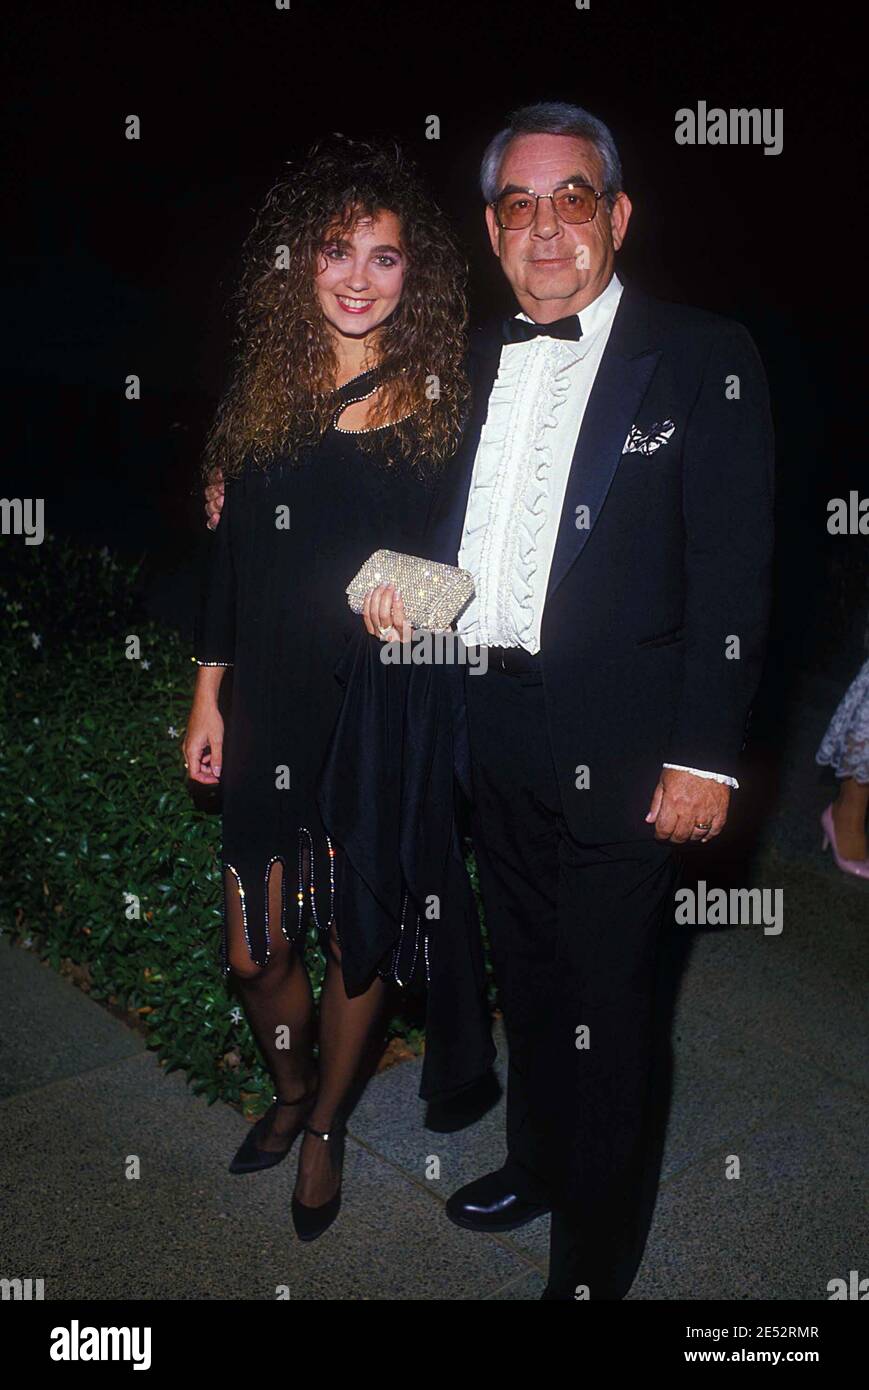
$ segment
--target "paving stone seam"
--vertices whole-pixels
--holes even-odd
[[[404,1180],[436,1202],[444,1206],[447,1200],[398,1163],[383,1154],[369,1143],[353,1133],[348,1126],[347,1134],[363,1149],[402,1176]],[[524,1248],[517,1246],[502,1233],[468,1232],[468,1236],[474,1235],[502,1246],[512,1254],[517,1254],[534,1269],[539,1271],[543,1266]]]

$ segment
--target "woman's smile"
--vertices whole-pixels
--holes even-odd
[[[373,305],[376,301],[373,299],[368,299],[354,298],[336,293],[336,298],[339,305],[345,312],[359,314],[367,312]]]

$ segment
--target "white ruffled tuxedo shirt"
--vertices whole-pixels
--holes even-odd
[[[474,464],[458,562],[474,576],[476,594],[459,620],[457,629],[467,645],[521,647],[533,654],[539,653],[543,610],[572,460],[587,405],[624,286],[614,274],[602,293],[579,314],[582,336],[575,342],[542,336],[503,347]],[[685,767],[689,772],[737,787],[735,778]]]

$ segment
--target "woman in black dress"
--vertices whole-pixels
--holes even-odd
[[[342,701],[335,670],[360,621],[349,609],[344,589],[364,561],[379,547],[418,554],[436,475],[457,444],[467,391],[462,365],[466,317],[462,262],[443,219],[400,152],[336,138],[314,148],[304,165],[269,193],[246,249],[237,368],[209,439],[205,472],[224,481],[224,503],[214,537],[195,641],[196,687],[183,747],[191,779],[223,787],[224,968],[233,978],[275,1085],[275,1102],[246,1138],[231,1164],[232,1172],[253,1172],[281,1161],[304,1128],[292,1214],[300,1237],[313,1240],[335,1218],[340,1200],[340,1142],[344,1112],[388,1003],[387,982],[377,974],[364,991],[349,997],[342,978],[340,931],[334,912],[336,876],[342,874],[342,851],[330,842],[317,812],[316,781]],[[302,953],[308,911],[314,918],[327,960],[318,1026]],[[217,695],[227,668],[232,668],[231,706],[225,735]]]

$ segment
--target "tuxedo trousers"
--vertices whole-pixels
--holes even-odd
[[[651,827],[638,826],[637,838],[614,844],[576,840],[566,822],[547,729],[544,689],[540,673],[510,674],[490,666],[485,674],[467,674],[466,691],[473,792],[472,828],[484,915],[503,1011],[509,1051],[506,1172],[517,1195],[552,1206],[549,1282],[545,1298],[624,1298],[638,1268],[644,1242],[643,1193],[648,1192],[655,984],[659,948],[679,869],[671,847],[655,841]],[[580,730],[576,763],[584,762]]]

